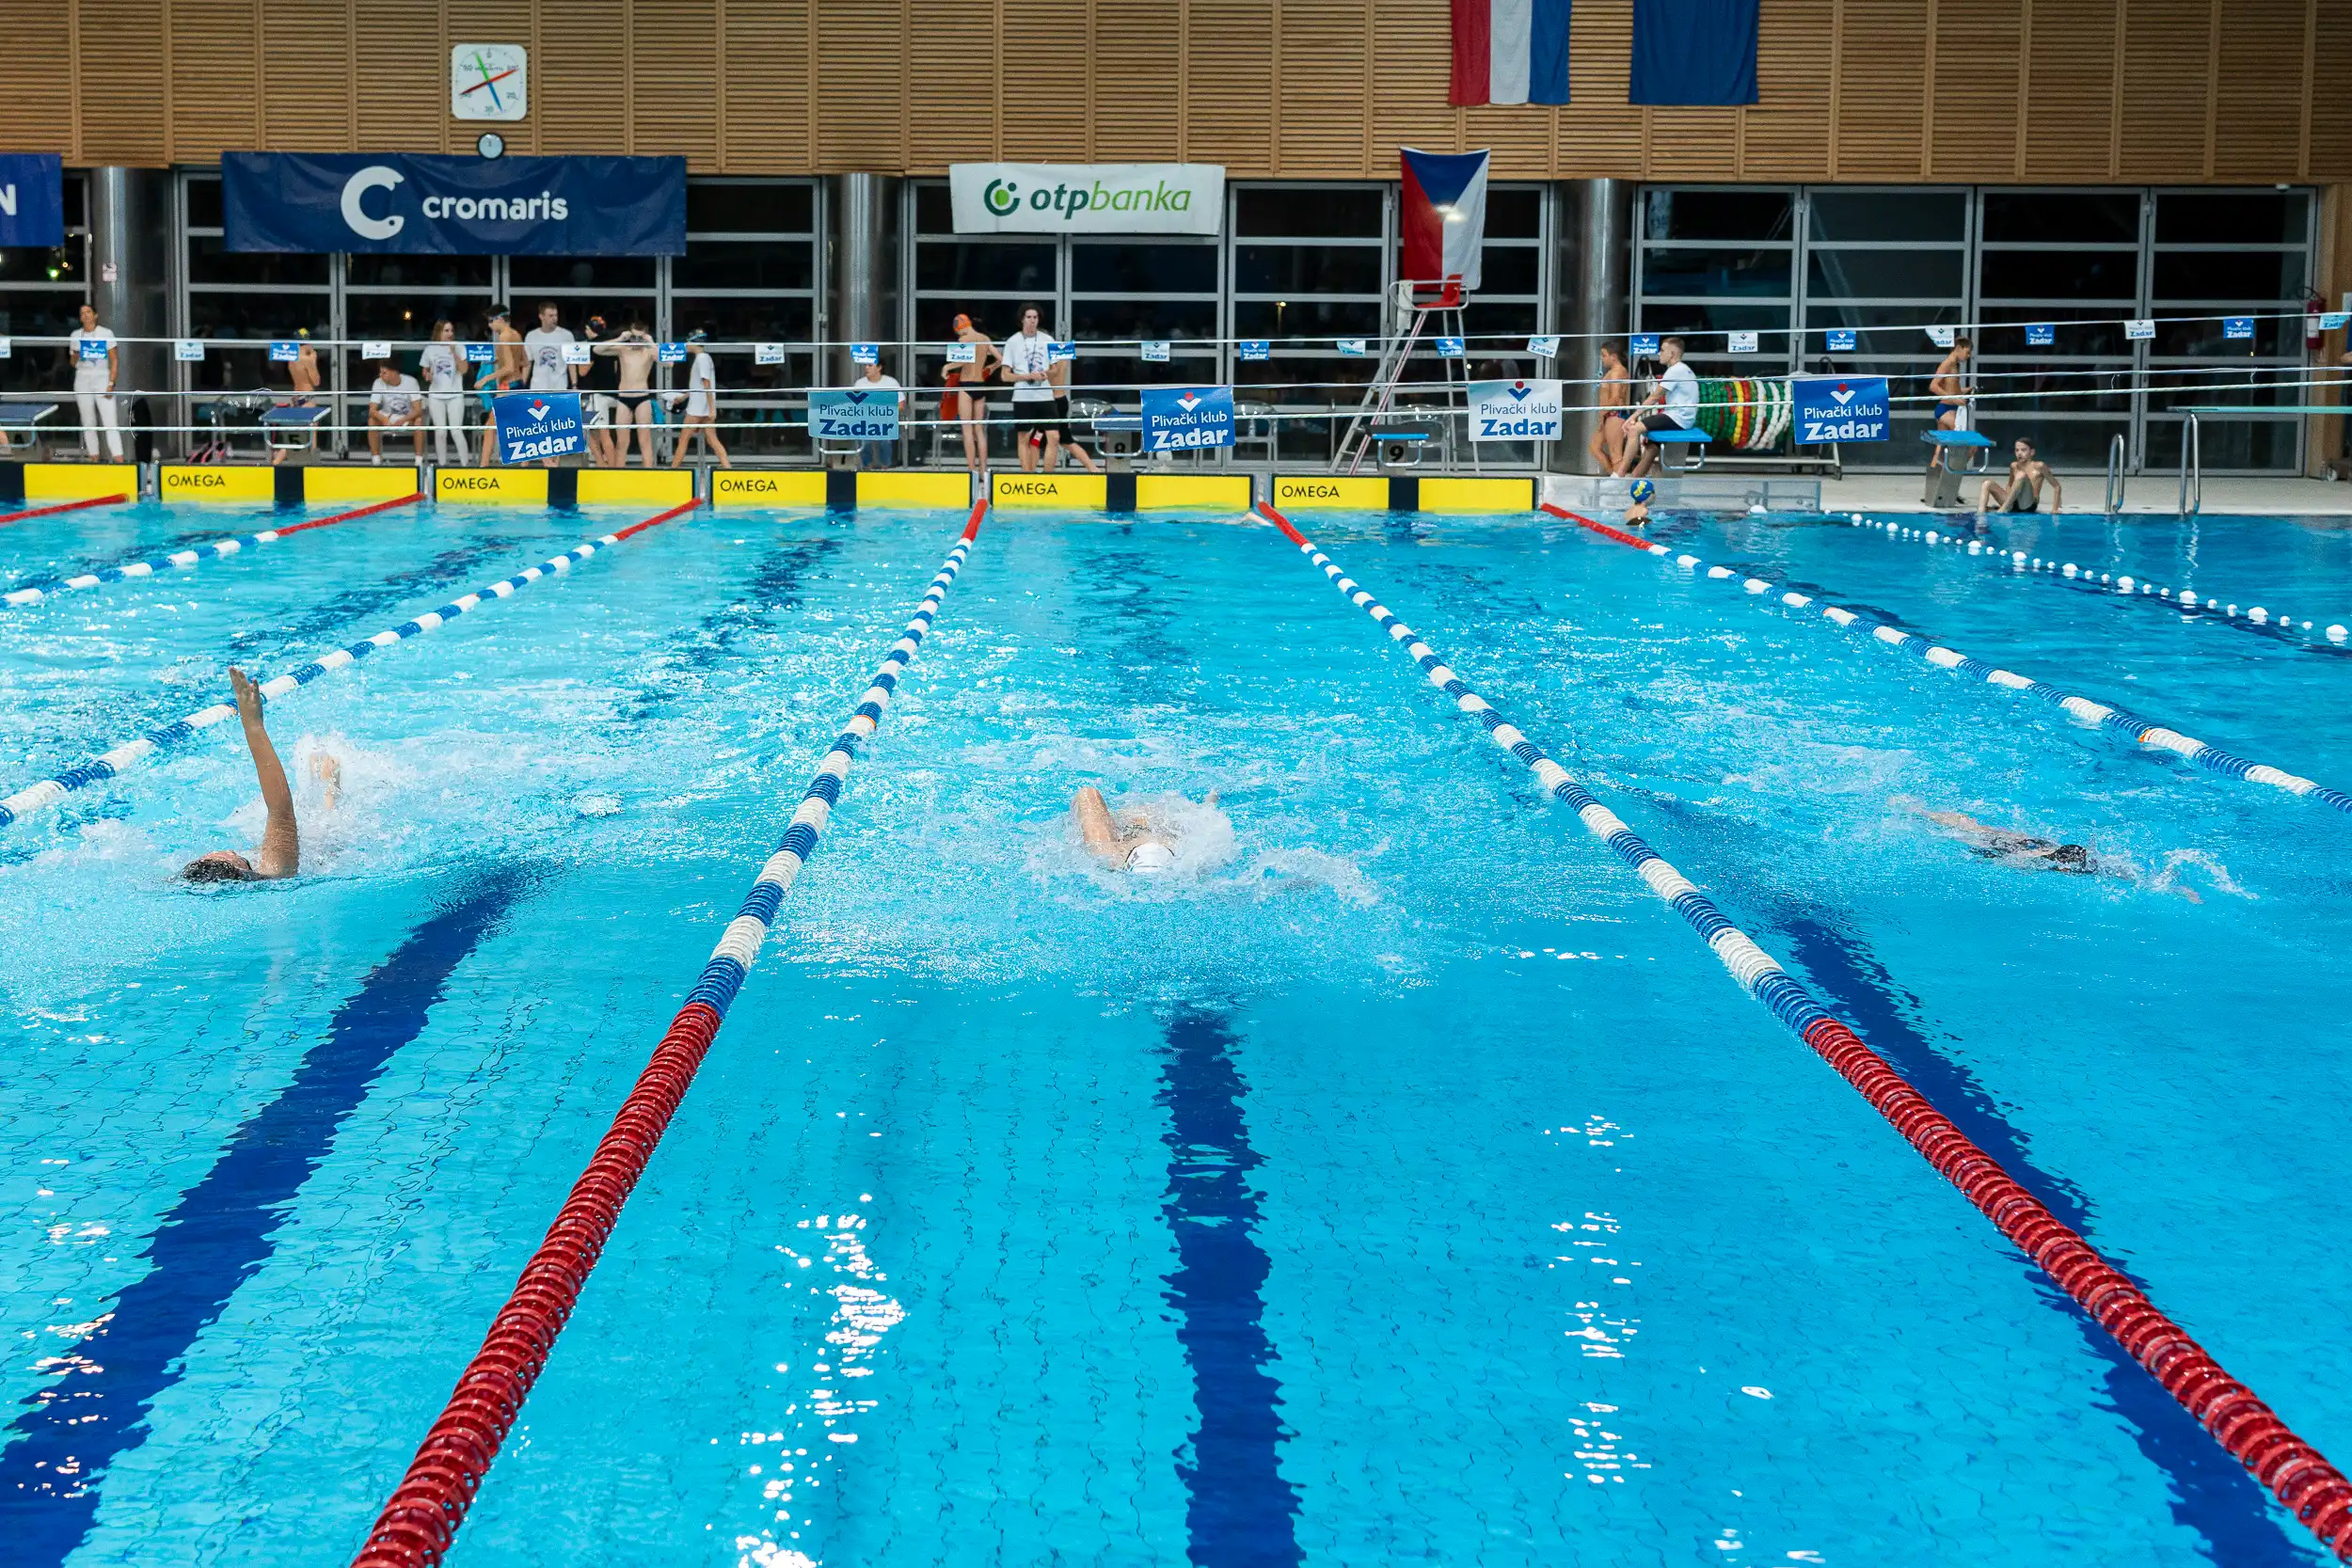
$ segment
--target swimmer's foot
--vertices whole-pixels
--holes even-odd
[[[321,786],[326,809],[334,810],[339,799],[342,775],[341,760],[330,753],[319,752],[310,757],[310,771],[313,778]]]

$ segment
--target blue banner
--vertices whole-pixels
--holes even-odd
[[[2224,340],[2251,340],[2254,336],[2254,318],[2248,316],[2224,317]]]
[[[64,245],[64,218],[61,155],[0,153],[0,246],[56,248]]]
[[[1760,0],[1633,0],[1631,57],[1628,102],[1634,104],[1669,105],[1748,105],[1757,102],[1757,56]]]
[[[1661,334],[1633,334],[1630,339],[1630,354],[1635,358],[1655,358],[1661,354]]]
[[[1854,352],[1858,345],[1857,332],[1850,329],[1831,329],[1826,332],[1826,345],[1829,352]]]
[[[498,395],[493,401],[501,459],[509,463],[575,454],[585,448],[581,399],[579,393],[540,393],[524,391]]]
[[[2053,346],[2055,342],[2055,324],[2030,324],[2026,326],[2026,338],[2028,346]]]
[[[676,157],[516,156],[495,159],[420,154],[224,153],[222,162],[225,245],[232,252],[681,256],[685,249],[685,160]]]
[[[1839,442],[1882,441],[1890,439],[1888,381],[1883,377],[1848,377],[1844,378],[1797,378],[1792,385],[1795,427],[1791,438],[1798,444]]]
[[[895,441],[899,436],[900,391],[895,388],[811,388],[808,392],[807,420],[812,438],[818,441]]]
[[[1144,451],[1179,451],[1232,446],[1234,440],[1232,390],[1230,387],[1208,388],[1143,388],[1141,415]]]

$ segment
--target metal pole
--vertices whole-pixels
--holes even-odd
[[[2124,505],[2127,458],[2125,436],[2119,431],[2111,439],[2108,456],[2105,507],[2106,512],[2111,515],[2120,512]]]
[[[171,175],[167,169],[103,166],[90,169],[87,178],[90,229],[89,297],[102,322],[122,338],[161,339],[168,334],[173,212]],[[151,342],[121,344],[119,384],[126,394],[145,393],[151,422],[185,422],[170,419],[167,392],[170,367],[162,344]],[[119,421],[127,428],[135,423],[135,396],[125,396],[118,404]],[[137,436],[125,428],[126,456],[134,450]],[[174,450],[184,447],[184,437],[174,436]]]
[[[2201,509],[2201,444],[2198,416],[2193,412],[2185,415],[2178,507],[2179,515],[2185,518],[2198,514]]]
[[[1559,246],[1555,263],[1560,280],[1558,324],[1565,338],[1559,370],[1564,378],[1576,381],[1598,375],[1598,341],[1605,337],[1622,341],[1629,330],[1634,182],[1615,178],[1561,182]],[[1599,416],[1587,411],[1564,413],[1562,438],[1550,460],[1560,471],[1592,472],[1588,448]],[[1579,388],[1565,400],[1570,404],[1593,403],[1589,388]]]
[[[848,386],[858,375],[847,345],[851,342],[881,342],[892,337],[898,315],[898,261],[897,236],[900,179],[868,172],[831,176],[831,311],[826,335],[842,344],[828,353],[820,369],[831,386]]]

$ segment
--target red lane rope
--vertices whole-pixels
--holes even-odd
[[[72,512],[92,507],[127,503],[130,498],[118,493],[111,496],[92,498],[0,515],[0,524]]]
[[[628,1200],[696,1075],[791,877],[811,852],[859,741],[877,728],[882,711],[980,529],[989,502],[976,502],[954,552],[812,784],[785,838],[690,998],[675,1018],[516,1284],[354,1561],[354,1568],[427,1568],[441,1561],[569,1316]],[[613,535],[620,540],[701,504],[693,501]],[[755,920],[737,957],[737,929]]]
[[[307,531],[322,528],[418,502],[423,499],[422,492],[419,491],[325,517],[307,521],[270,531],[278,540]]]
[[[1801,1031],[1801,1037],[1856,1088],[1883,1117],[2157,1381],[2215,1439],[2262,1482],[2342,1560],[2352,1562],[2352,1481],[2292,1430],[2246,1385],[2234,1378],[2091,1245],[2009,1177],[2004,1169],[1838,1020],[1819,1017]],[[1654,553],[1652,542],[1545,502],[1543,510],[1621,544]]]
[[[698,500],[691,500],[682,504],[617,531],[612,537],[613,542],[623,541],[688,512],[692,511],[703,503]]]

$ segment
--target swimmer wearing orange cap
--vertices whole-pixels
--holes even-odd
[[[974,359],[969,365],[946,367],[945,379],[948,389],[943,399],[942,418],[960,418],[961,438],[969,470],[975,473],[985,473],[987,456],[985,417],[990,377],[999,359],[993,341],[965,312],[955,315],[952,325],[958,341],[974,346]]]

